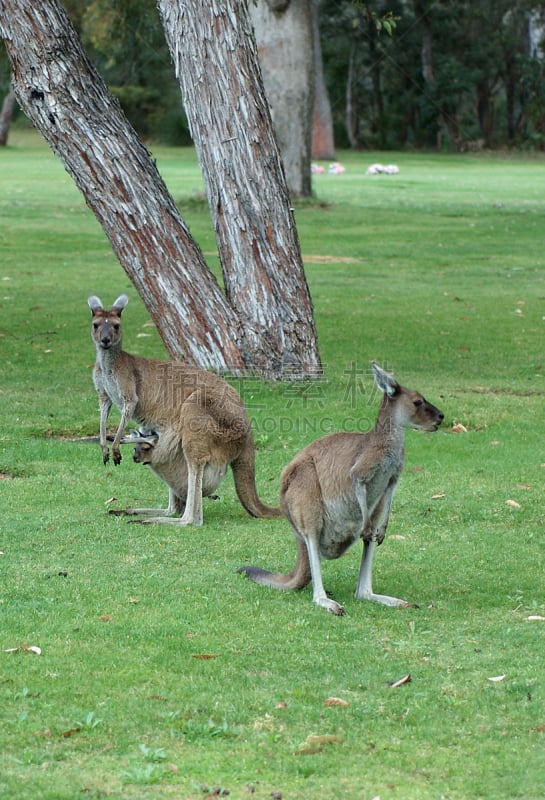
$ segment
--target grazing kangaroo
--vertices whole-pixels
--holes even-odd
[[[292,525],[297,545],[297,560],[293,571],[288,574],[272,573],[257,567],[247,566],[239,570],[257,583],[277,589],[302,589],[312,580],[314,603],[337,615],[345,613],[343,606],[327,597],[322,580],[320,559],[337,559],[359,538],[363,538],[364,548],[355,597],[394,606],[406,605],[405,601],[384,595],[374,594],[372,587],[372,565],[375,546],[383,542],[387,528],[393,493],[403,470],[405,429],[412,428],[436,432],[445,415],[417,392],[401,387],[392,376],[372,362],[375,383],[384,394],[374,429],[367,433],[337,433],[320,438],[303,449],[283,471],[281,479],[280,508]]]
[[[155,449],[156,472],[169,484],[169,514],[184,507],[183,516],[176,519],[164,518],[165,510],[156,509],[157,517],[146,521],[185,525],[190,524],[201,525],[203,484],[211,472],[221,480],[229,464],[233,471],[235,486],[239,500],[249,514],[256,517],[273,517],[281,515],[280,509],[264,505],[257,495],[255,483],[255,449],[250,423],[241,398],[234,388],[216,375],[205,370],[175,362],[144,358],[129,354],[122,349],[121,313],[129,301],[123,293],[107,311],[98,297],[92,296],[87,300],[92,313],[91,334],[96,346],[96,361],[93,376],[100,403],[100,444],[105,464],[110,456],[106,438],[107,419],[113,404],[121,411],[121,419],[111,447],[114,465],[121,463],[120,445],[123,432],[131,418],[158,434],[158,443]],[[170,486],[168,476],[177,471],[181,474],[187,469],[187,489],[185,493]]]

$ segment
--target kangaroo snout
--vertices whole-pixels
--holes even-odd
[[[444,414],[441,410],[430,404],[427,410],[428,414],[430,417],[429,424],[424,429],[432,432],[436,432],[442,423],[444,419]]]
[[[434,430],[437,430],[444,420],[444,414],[443,412],[439,410],[437,416],[437,421],[435,424],[435,426]]]
[[[436,432],[444,419],[444,413],[438,408],[428,401],[419,393],[404,389],[400,386],[400,391],[397,397],[397,401],[399,408],[399,420],[407,414],[407,427],[413,427],[417,429],[429,432]],[[404,396],[405,403],[401,402]]]

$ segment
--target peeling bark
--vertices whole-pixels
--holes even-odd
[[[303,268],[298,238],[280,156],[264,91],[246,0],[187,0],[183,3],[159,0],[159,8],[183,96],[187,116],[205,180],[209,205],[212,212],[227,298],[241,322],[245,334],[244,357],[255,369],[272,377],[314,375],[322,370],[317,349],[312,305]]]

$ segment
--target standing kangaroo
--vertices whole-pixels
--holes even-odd
[[[114,303],[110,310],[105,310],[99,297],[92,296],[87,300],[92,313],[91,334],[96,346],[96,361],[93,377],[100,403],[100,444],[105,464],[110,456],[106,438],[107,419],[113,404],[121,411],[121,418],[112,446],[113,463],[117,466],[121,461],[120,442],[126,426],[131,418],[159,435],[156,450],[157,463],[165,465],[167,473],[186,466],[187,489],[184,493],[179,485],[176,503],[175,492],[169,484],[169,507],[166,513],[181,511],[182,497],[185,502],[183,517],[175,519],[166,518],[164,509],[146,509],[147,513],[158,515],[146,521],[185,525],[202,525],[203,476],[213,471],[219,484],[229,464],[233,471],[235,486],[239,500],[249,514],[256,517],[275,517],[281,515],[281,510],[264,505],[257,495],[255,483],[255,449],[250,423],[241,398],[234,388],[216,375],[205,370],[175,362],[144,358],[129,354],[122,349],[121,313],[129,301],[124,293]]]
[[[320,559],[337,559],[359,538],[363,538],[364,548],[355,597],[394,606],[406,605],[405,601],[390,596],[375,594],[372,588],[372,565],[375,546],[382,543],[386,533],[393,494],[402,472],[404,461],[404,443],[406,427],[436,432],[445,415],[417,392],[401,387],[392,376],[372,362],[375,383],[384,394],[374,429],[367,433],[336,433],[318,439],[302,450],[283,471],[281,479],[280,507],[292,525],[297,545],[297,560],[293,571],[288,574],[272,573],[257,567],[247,566],[239,570],[257,583],[277,589],[302,589],[312,580],[314,603],[337,615],[345,613],[343,606],[327,597],[322,580]]]

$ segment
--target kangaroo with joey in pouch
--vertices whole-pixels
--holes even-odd
[[[282,515],[280,510],[266,505],[259,499],[255,484],[255,448],[250,422],[240,395],[229,383],[207,370],[177,362],[135,356],[123,350],[121,316],[128,302],[128,296],[122,293],[108,310],[104,309],[102,301],[94,295],[87,300],[92,313],[91,335],[96,347],[96,362],[92,378],[99,397],[100,415],[100,443],[104,463],[108,462],[110,454],[107,442],[107,420],[113,404],[120,410],[121,418],[111,448],[114,465],[121,463],[120,446],[125,428],[131,419],[156,434],[151,467],[169,486],[169,509],[129,509],[129,513],[143,513],[150,517],[144,521],[184,525],[190,524],[201,525],[203,520],[202,507],[203,485],[206,493],[215,490],[231,465],[238,498],[247,512],[254,517],[273,517]],[[173,518],[165,515],[184,510],[181,518]]]
[[[143,430],[131,430],[130,434],[122,437],[121,444],[134,444],[133,461],[149,467],[157,476],[167,484],[169,491],[169,500],[168,507],[164,512],[165,517],[159,521],[165,522],[169,515],[183,514],[187,499],[188,471],[182,445],[178,437],[167,432],[159,437],[156,433]],[[228,463],[214,464],[210,462],[205,465],[202,481],[202,497],[211,497],[225,476],[227,471]],[[120,513],[128,515],[157,515],[158,510],[154,508],[141,508],[133,509],[127,508]]]
[[[280,508],[292,525],[297,547],[296,565],[290,574],[273,573],[254,566],[246,566],[239,569],[255,582],[272,588],[299,590],[312,582],[314,603],[337,615],[345,613],[343,606],[326,595],[322,580],[321,559],[336,559],[359,539],[363,539],[363,553],[355,595],[356,599],[366,599],[393,606],[409,605],[404,601],[394,597],[374,593],[372,586],[372,567],[375,548],[383,542],[386,533],[393,495],[403,469],[405,432],[407,428],[436,432],[445,415],[418,392],[402,387],[393,376],[372,362],[375,383],[383,395],[374,429],[365,433],[334,433],[318,439],[303,449],[284,470],[281,477]]]

